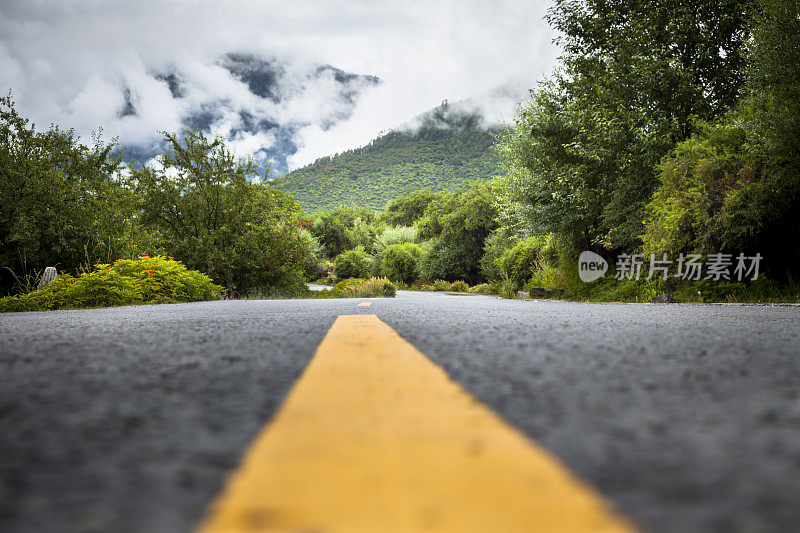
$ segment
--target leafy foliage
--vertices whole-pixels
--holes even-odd
[[[470,124],[457,128],[424,127],[415,132],[393,131],[374,140],[366,146],[329,157],[325,157],[275,180],[274,187],[292,194],[303,208],[313,212],[332,209],[343,205],[356,206],[375,211],[384,209],[389,201],[408,192],[426,188],[433,192],[452,189],[467,181],[488,179],[501,173],[499,158],[492,148],[494,142],[493,133]],[[399,217],[391,223],[406,225],[414,222],[397,210]],[[424,195],[420,195],[416,200],[422,200]]]
[[[422,250],[418,245],[408,242],[400,244],[393,244],[387,247],[382,253],[382,259],[381,270],[384,276],[393,281],[399,281],[405,283],[410,283],[418,278],[419,274],[419,260],[422,255]]]
[[[375,230],[371,224],[375,217],[371,212],[361,209],[343,206],[330,211],[322,213],[316,218],[313,231],[328,257],[332,258],[348,250],[361,246],[367,250],[371,250],[373,240],[375,236]]]
[[[11,290],[15,277],[24,277],[32,271],[52,266],[72,272],[101,261],[107,261],[132,252],[134,227],[131,223],[133,211],[130,195],[120,182],[119,175],[121,157],[114,143],[105,144],[95,137],[93,146],[80,145],[72,130],[63,131],[54,125],[42,133],[16,112],[11,95],[0,98],[0,265],[5,268],[0,272],[0,294]]]
[[[141,166],[133,170],[131,180],[136,192],[144,223],[160,231],[165,247],[192,267],[206,272],[228,288],[243,293],[253,289],[302,286],[304,270],[315,263],[313,241],[300,225],[301,210],[291,197],[266,185],[249,182],[255,171],[253,160],[236,158],[220,138],[210,139],[200,131],[186,130],[182,139],[173,134],[166,134],[164,139],[169,148],[161,157],[161,168]]]
[[[182,263],[160,256],[146,257],[136,260],[119,260],[112,264],[98,264],[93,271],[74,277],[68,274],[62,274],[41,290],[18,296],[11,296],[0,299],[0,312],[15,311],[39,311],[43,310],[100,307],[152,303],[187,302],[214,299],[220,296],[223,287],[211,283],[211,278],[199,272],[188,270]]]
[[[410,226],[387,227],[381,234],[377,236],[373,245],[376,253],[379,253],[391,245],[406,243],[416,243],[418,236],[418,231],[416,227]]]
[[[478,182],[455,192],[445,193],[429,204],[422,219],[418,220],[419,238],[428,242],[422,243],[426,253],[421,257],[420,266],[421,277],[425,279],[465,280],[470,283],[481,281],[480,260],[484,252],[485,240],[497,226],[497,214],[493,189],[490,184]]]
[[[736,125],[720,124],[707,127],[703,132],[680,144],[673,153],[661,163],[661,185],[654,195],[650,204],[644,240],[645,250],[657,253],[679,251],[749,251],[755,243],[751,241],[773,209],[769,209],[770,195],[763,188],[762,167],[747,157],[744,148],[746,133]]]
[[[357,278],[367,278],[370,273],[370,256],[361,248],[357,248],[343,252],[335,258],[334,265],[334,274],[338,279]]]
[[[521,289],[530,278],[545,267],[551,266],[557,261],[553,236],[532,236],[518,241],[511,247],[505,250],[496,261],[495,269],[500,272],[500,279],[509,280],[513,285],[515,289]]]
[[[739,94],[743,82],[744,46],[749,33],[747,19],[752,2],[746,0],[705,3],[678,0],[602,2],[560,0],[549,14],[550,23],[562,33],[561,43],[564,47],[563,68],[536,92],[516,118],[516,127],[506,135],[500,147],[510,170],[504,191],[507,205],[517,210],[533,234],[557,233],[587,248],[628,249],[638,246],[645,208],[658,182],[655,168],[662,157],[694,131],[695,119],[715,119],[731,108]]]
[[[767,257],[772,271],[783,272],[795,268],[800,256],[800,93],[800,47],[796,44],[800,31],[800,6],[795,2],[771,0],[762,4],[763,9],[757,17],[751,48],[750,74],[743,99],[726,117],[713,123],[704,125],[696,135],[678,145],[660,164],[660,184],[648,207],[648,216],[643,242],[647,251],[662,252],[696,251],[703,253],[723,251],[732,252],[760,253]]]
[[[408,193],[393,199],[388,203],[384,215],[388,223],[397,226],[409,226],[413,224],[422,217],[429,204],[440,196],[427,189],[420,189]]]
[[[395,297],[397,286],[387,279],[374,277],[369,279],[353,278],[344,279],[338,282],[334,288],[329,290],[316,291],[312,291],[314,297],[319,298],[356,298],[379,297]]]

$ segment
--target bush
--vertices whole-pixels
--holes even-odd
[[[419,275],[419,259],[422,254],[422,250],[418,245],[408,242],[401,244],[393,244],[387,247],[383,252],[383,256],[381,264],[381,270],[382,274],[393,281],[399,281],[405,283],[412,283]]]
[[[484,283],[468,288],[467,292],[474,294],[480,294],[484,295],[495,294],[490,284]]]
[[[566,278],[562,271],[555,267],[548,265],[542,265],[534,271],[532,276],[525,284],[523,290],[530,293],[533,288],[543,288],[548,290],[552,290],[558,288],[562,288],[566,283]]]
[[[410,243],[414,243],[417,241],[418,231],[415,227],[398,226],[388,228],[376,238],[374,245],[376,253],[380,253],[388,247],[395,244]]]
[[[390,280],[383,278],[373,278],[367,279],[349,278],[339,282],[332,290],[326,291],[318,291],[313,295],[322,298],[353,298],[376,297],[395,297],[397,288]]]
[[[557,262],[555,241],[552,235],[545,236],[532,236],[516,241],[499,241],[495,239],[488,240],[493,246],[487,246],[487,252],[481,264],[484,272],[493,274],[493,279],[509,280],[517,290],[536,272]]]
[[[96,265],[95,270],[77,277],[65,274],[59,276],[45,288],[23,295],[0,299],[0,312],[103,307],[124,305],[200,301],[218,298],[222,292],[222,287],[211,282],[211,278],[197,271],[189,271],[182,263],[160,256],[151,258],[144,256],[137,260],[119,260],[112,264]]]
[[[334,262],[334,274],[338,279],[357,278],[367,278],[370,274],[370,268],[371,264],[369,255],[361,247],[346,251],[337,256]]]
[[[452,283],[451,286],[450,290],[454,292],[468,292],[469,290],[469,286],[466,282],[462,281],[459,280]]]
[[[440,291],[448,291],[452,288],[450,282],[441,279],[437,279],[431,284],[427,287],[431,287],[426,290]]]
[[[106,262],[127,254],[133,245],[134,207],[129,190],[123,186],[121,153],[115,142],[105,144],[98,138],[89,146],[83,145],[73,130],[62,130],[55,126],[40,132],[16,111],[11,95],[0,98],[0,244],[0,294],[9,294],[21,287],[15,282],[49,265],[73,272],[100,262]]]
[[[181,136],[166,134],[164,140],[167,148],[160,158],[161,167],[139,166],[132,169],[129,181],[136,195],[142,224],[161,235],[164,248],[192,268],[205,272],[226,288],[239,294],[246,294],[254,290],[300,290],[304,283],[304,272],[313,270],[319,245],[305,227],[300,208],[290,196],[252,179],[258,175],[255,163],[250,159],[237,159],[221,138],[211,139],[201,131],[187,130]]]
[[[313,232],[319,241],[328,257],[332,258],[348,250],[354,249],[360,246],[367,250],[371,250],[374,237],[374,229],[371,224],[374,220],[374,215],[364,209],[342,206],[334,210],[322,213],[315,221]]]
[[[490,182],[477,182],[457,191],[443,194],[428,205],[423,216],[416,224],[419,229],[419,238],[427,243],[423,244],[427,253],[420,258],[420,275],[425,279],[465,280],[470,283],[476,283],[482,280],[480,260],[484,253],[486,238],[498,227],[494,193]]]

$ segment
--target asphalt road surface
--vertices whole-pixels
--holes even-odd
[[[370,306],[356,306],[365,300],[230,301],[0,315],[0,532],[192,532],[257,432],[269,421],[339,315],[374,314],[513,426],[554,453],[570,470],[593,485],[644,531],[659,533],[751,533],[800,531],[800,308],[789,306],[595,304],[497,299],[493,297],[403,292],[396,298],[374,300]]]

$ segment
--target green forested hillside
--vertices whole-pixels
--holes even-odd
[[[393,131],[376,139],[366,146],[329,157],[325,157],[275,180],[273,186],[292,195],[303,208],[311,212],[330,209],[344,204],[375,210],[383,210],[388,201],[409,191],[425,188],[435,191],[454,189],[466,180],[487,179],[500,174],[500,160],[492,147],[494,142],[493,132],[475,126],[473,121],[462,120],[455,124],[438,125],[426,124],[416,132]]]

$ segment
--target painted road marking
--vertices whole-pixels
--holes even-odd
[[[200,528],[200,533],[269,532],[454,532],[603,533],[635,531],[626,519],[616,515],[597,492],[571,475],[558,460],[501,419],[457,385],[441,369],[374,315],[339,316],[272,422],[258,436]]]
[[[372,305],[372,302],[363,302],[358,304],[357,305],[357,306],[361,306],[368,307]]]

